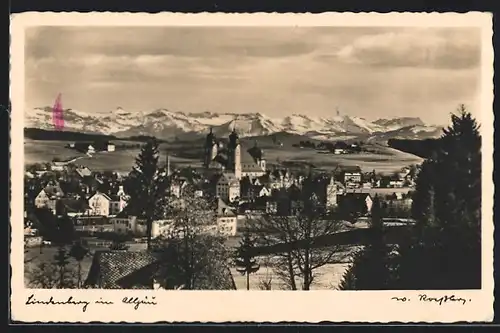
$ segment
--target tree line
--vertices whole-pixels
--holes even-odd
[[[429,158],[436,152],[440,149],[439,145],[441,141],[438,139],[412,140],[408,139],[396,139],[392,138],[387,141],[389,147],[403,151],[424,158]]]
[[[451,116],[451,125],[445,129],[433,154],[422,164],[413,197],[412,214],[417,222],[413,229],[410,237],[396,245],[387,243],[384,238],[383,225],[380,221],[382,216],[378,203],[374,202],[372,210],[372,225],[378,235],[365,249],[356,254],[353,264],[346,273],[340,288],[344,290],[397,289],[481,289],[481,137],[478,123],[462,105],[456,114]]]

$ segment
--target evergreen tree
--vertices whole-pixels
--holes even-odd
[[[344,274],[339,289],[344,290],[374,290],[389,289],[392,280],[391,269],[391,254],[392,248],[386,244],[384,234],[383,215],[382,204],[379,196],[375,195],[371,211],[370,232],[370,239],[368,244],[366,244],[365,248],[357,252],[354,256],[352,265]]]
[[[67,275],[71,273],[68,268],[70,256],[69,256],[67,251],[64,246],[60,246],[57,252],[54,256],[54,263],[58,269],[58,287],[62,289],[65,288],[71,288],[73,283],[70,276]]]
[[[83,246],[84,245],[80,242],[75,242],[71,248],[69,252],[69,255],[74,258],[77,262],[78,264],[77,279],[77,287],[80,288],[81,286],[82,279],[81,270],[81,263],[85,257],[89,254],[89,250],[88,248]]]
[[[240,244],[235,253],[235,259],[234,259],[237,271],[243,275],[247,275],[246,276],[247,291],[250,289],[249,282],[249,278],[250,274],[257,272],[260,268],[260,266],[255,259],[251,252],[255,245],[255,241],[251,236],[249,232],[244,232],[242,240],[241,238]]]
[[[130,205],[129,209],[138,216],[146,220],[147,248],[151,248],[152,226],[154,219],[163,217],[165,212],[167,191],[167,181],[166,172],[159,167],[159,143],[155,138],[147,142],[142,148],[136,160],[136,163],[129,176],[128,189],[130,193]]]
[[[443,136],[439,139],[438,149],[422,167],[418,177],[412,210],[417,222],[414,239],[406,246],[401,248],[398,263],[399,287],[406,289],[448,289],[481,288],[481,238],[480,234],[481,212],[481,138],[478,124],[462,105],[458,114],[451,117],[452,123],[444,132]]]

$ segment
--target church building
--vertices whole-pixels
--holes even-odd
[[[228,138],[228,142],[225,147],[220,141],[219,143],[211,128],[206,138],[204,148],[204,165],[206,169],[225,171],[233,173],[238,180],[247,176],[258,177],[266,174],[266,162],[263,155],[263,151],[255,144],[252,148],[247,149],[242,146],[235,128],[234,127]]]

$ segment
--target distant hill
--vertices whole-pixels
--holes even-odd
[[[387,141],[389,147],[418,156],[423,158],[427,158],[431,157],[433,153],[439,149],[440,139],[411,140],[391,139]]]
[[[86,133],[70,131],[59,131],[49,130],[34,128],[24,128],[24,136],[29,139],[35,140],[58,141],[99,141],[124,140],[133,141],[144,142],[152,138],[151,136],[140,136],[124,138],[119,138],[113,135],[97,134]],[[160,142],[163,140],[159,140]]]
[[[108,140],[113,140],[117,139],[114,135],[95,134],[91,134],[78,132],[66,131],[60,131],[48,130],[33,128],[24,128],[24,137],[34,140],[42,140],[73,141],[85,141]]]

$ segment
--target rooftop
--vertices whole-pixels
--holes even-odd
[[[92,264],[85,285],[88,286],[98,286],[107,289],[122,289],[127,287],[128,282],[126,282],[127,278],[139,271],[147,269],[154,265],[158,262],[158,258],[154,255],[148,252],[140,252],[118,251],[105,250],[95,252]],[[147,285],[143,285],[145,290]],[[155,274],[153,273],[151,277]]]

